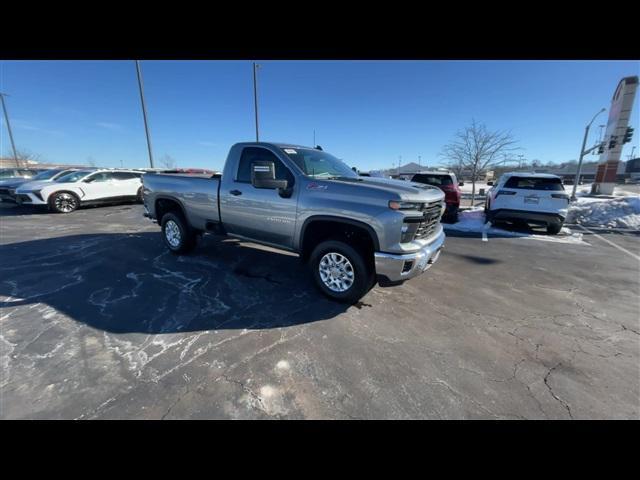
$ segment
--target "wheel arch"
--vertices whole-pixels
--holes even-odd
[[[167,213],[174,211],[178,212],[184,219],[188,225],[188,218],[183,204],[179,200],[174,197],[168,196],[158,196],[154,201],[154,206],[155,216],[158,224],[162,224],[162,217]]]
[[[353,219],[329,215],[316,215],[306,218],[300,230],[299,244],[298,247],[302,259],[307,260],[315,246],[327,239],[352,234],[357,234],[360,240],[367,242],[373,251],[379,251],[379,240],[376,232],[371,226],[363,222]]]

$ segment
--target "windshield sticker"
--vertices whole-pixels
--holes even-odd
[[[286,148],[284,149],[285,153],[290,154],[295,154],[293,155],[297,154],[296,150],[288,148]]]

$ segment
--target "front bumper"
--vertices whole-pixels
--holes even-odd
[[[45,205],[48,203],[31,192],[16,192],[15,200],[17,204],[22,205],[24,204],[29,205]]]
[[[423,273],[435,263],[438,259],[440,252],[444,245],[445,239],[445,235],[442,229],[438,236],[431,242],[423,247],[417,252],[406,254],[392,254],[379,252],[375,252],[374,255],[376,274],[383,279],[389,282],[399,282],[410,279]]]

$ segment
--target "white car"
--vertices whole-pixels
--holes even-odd
[[[567,214],[569,202],[569,196],[565,191],[560,177],[549,174],[513,172],[503,174],[488,192],[485,205],[486,220],[494,223],[498,221],[522,222],[539,225],[545,225],[549,234],[557,234],[561,230]]]
[[[92,170],[79,170],[60,177],[52,182],[31,182],[23,184],[16,190],[16,202],[23,205],[43,205],[58,213],[70,213],[82,205],[123,201],[142,201],[142,184],[141,179],[143,172],[134,170],[96,169]]]

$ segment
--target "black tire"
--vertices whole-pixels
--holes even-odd
[[[551,223],[547,225],[547,233],[551,235],[557,235],[561,230],[563,226],[563,222],[554,222],[556,223]]]
[[[459,207],[456,207],[451,210],[447,216],[448,218],[447,217],[448,222],[453,224],[458,222],[459,218]]]
[[[359,300],[375,285],[375,281],[373,269],[368,267],[362,255],[351,246],[341,241],[335,240],[328,240],[317,245],[310,256],[309,264],[314,281],[318,289],[326,296],[332,300],[343,303],[354,304]],[[343,291],[337,291],[338,285],[334,285],[335,289],[331,288],[327,285],[333,281],[329,279],[323,280],[320,271],[320,263],[324,258],[331,254],[336,254],[345,258],[350,266],[344,270],[345,274],[349,271],[353,272],[351,284]],[[342,285],[343,286],[350,281],[347,278]],[[326,261],[330,261],[331,257],[327,257]],[[336,279],[335,282],[341,282]]]
[[[185,254],[192,250],[196,245],[196,237],[195,233],[189,226],[181,214],[170,212],[162,216],[162,235],[164,243],[171,252],[175,254]]]
[[[51,211],[64,214],[74,212],[80,205],[80,199],[74,193],[70,192],[62,191],[64,192],[57,192],[52,195],[49,200],[49,207]]]

